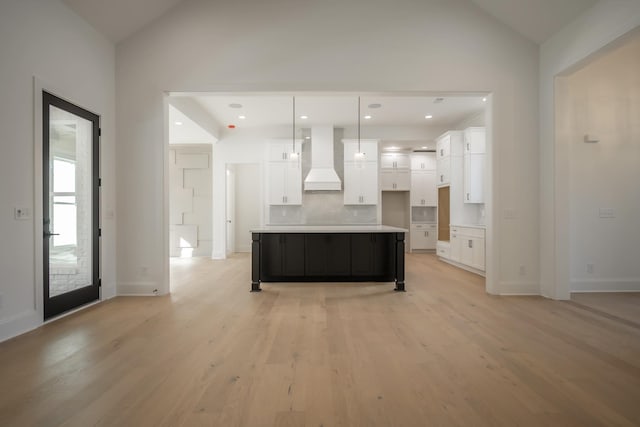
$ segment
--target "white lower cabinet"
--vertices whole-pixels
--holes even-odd
[[[454,261],[482,271],[485,270],[485,228],[454,226],[452,225],[450,229],[450,259]]]
[[[410,230],[410,250],[432,250],[436,249],[437,237],[437,226],[434,224],[412,224]]]

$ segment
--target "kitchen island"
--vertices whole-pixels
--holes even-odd
[[[405,291],[404,274],[404,245],[406,229],[381,225],[369,225],[307,226],[269,226],[252,230],[252,271],[251,292],[260,292],[260,282],[395,282],[395,291]]]

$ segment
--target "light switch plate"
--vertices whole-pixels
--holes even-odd
[[[599,211],[599,218],[615,218],[615,212],[613,208],[600,208]]]
[[[17,220],[26,220],[31,219],[31,211],[29,208],[23,207],[15,207],[14,210],[14,218]]]

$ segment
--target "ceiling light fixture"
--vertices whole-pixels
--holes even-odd
[[[183,125],[183,122],[179,121],[175,121],[175,125],[179,126]]]
[[[487,101],[487,97],[483,97],[482,100],[482,102],[486,102]]]
[[[365,119],[367,120],[372,119],[372,116],[370,115],[365,115],[364,118]]]
[[[308,119],[308,116],[306,115],[302,115],[301,114],[300,119],[304,120]]]
[[[433,117],[433,115],[425,115],[425,119],[432,119]]]
[[[242,120],[246,119],[246,116],[244,115],[239,115],[238,118]]]

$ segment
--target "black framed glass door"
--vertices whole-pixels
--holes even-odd
[[[43,247],[44,317],[46,319],[99,299],[99,184],[99,116],[69,102],[43,91]]]

